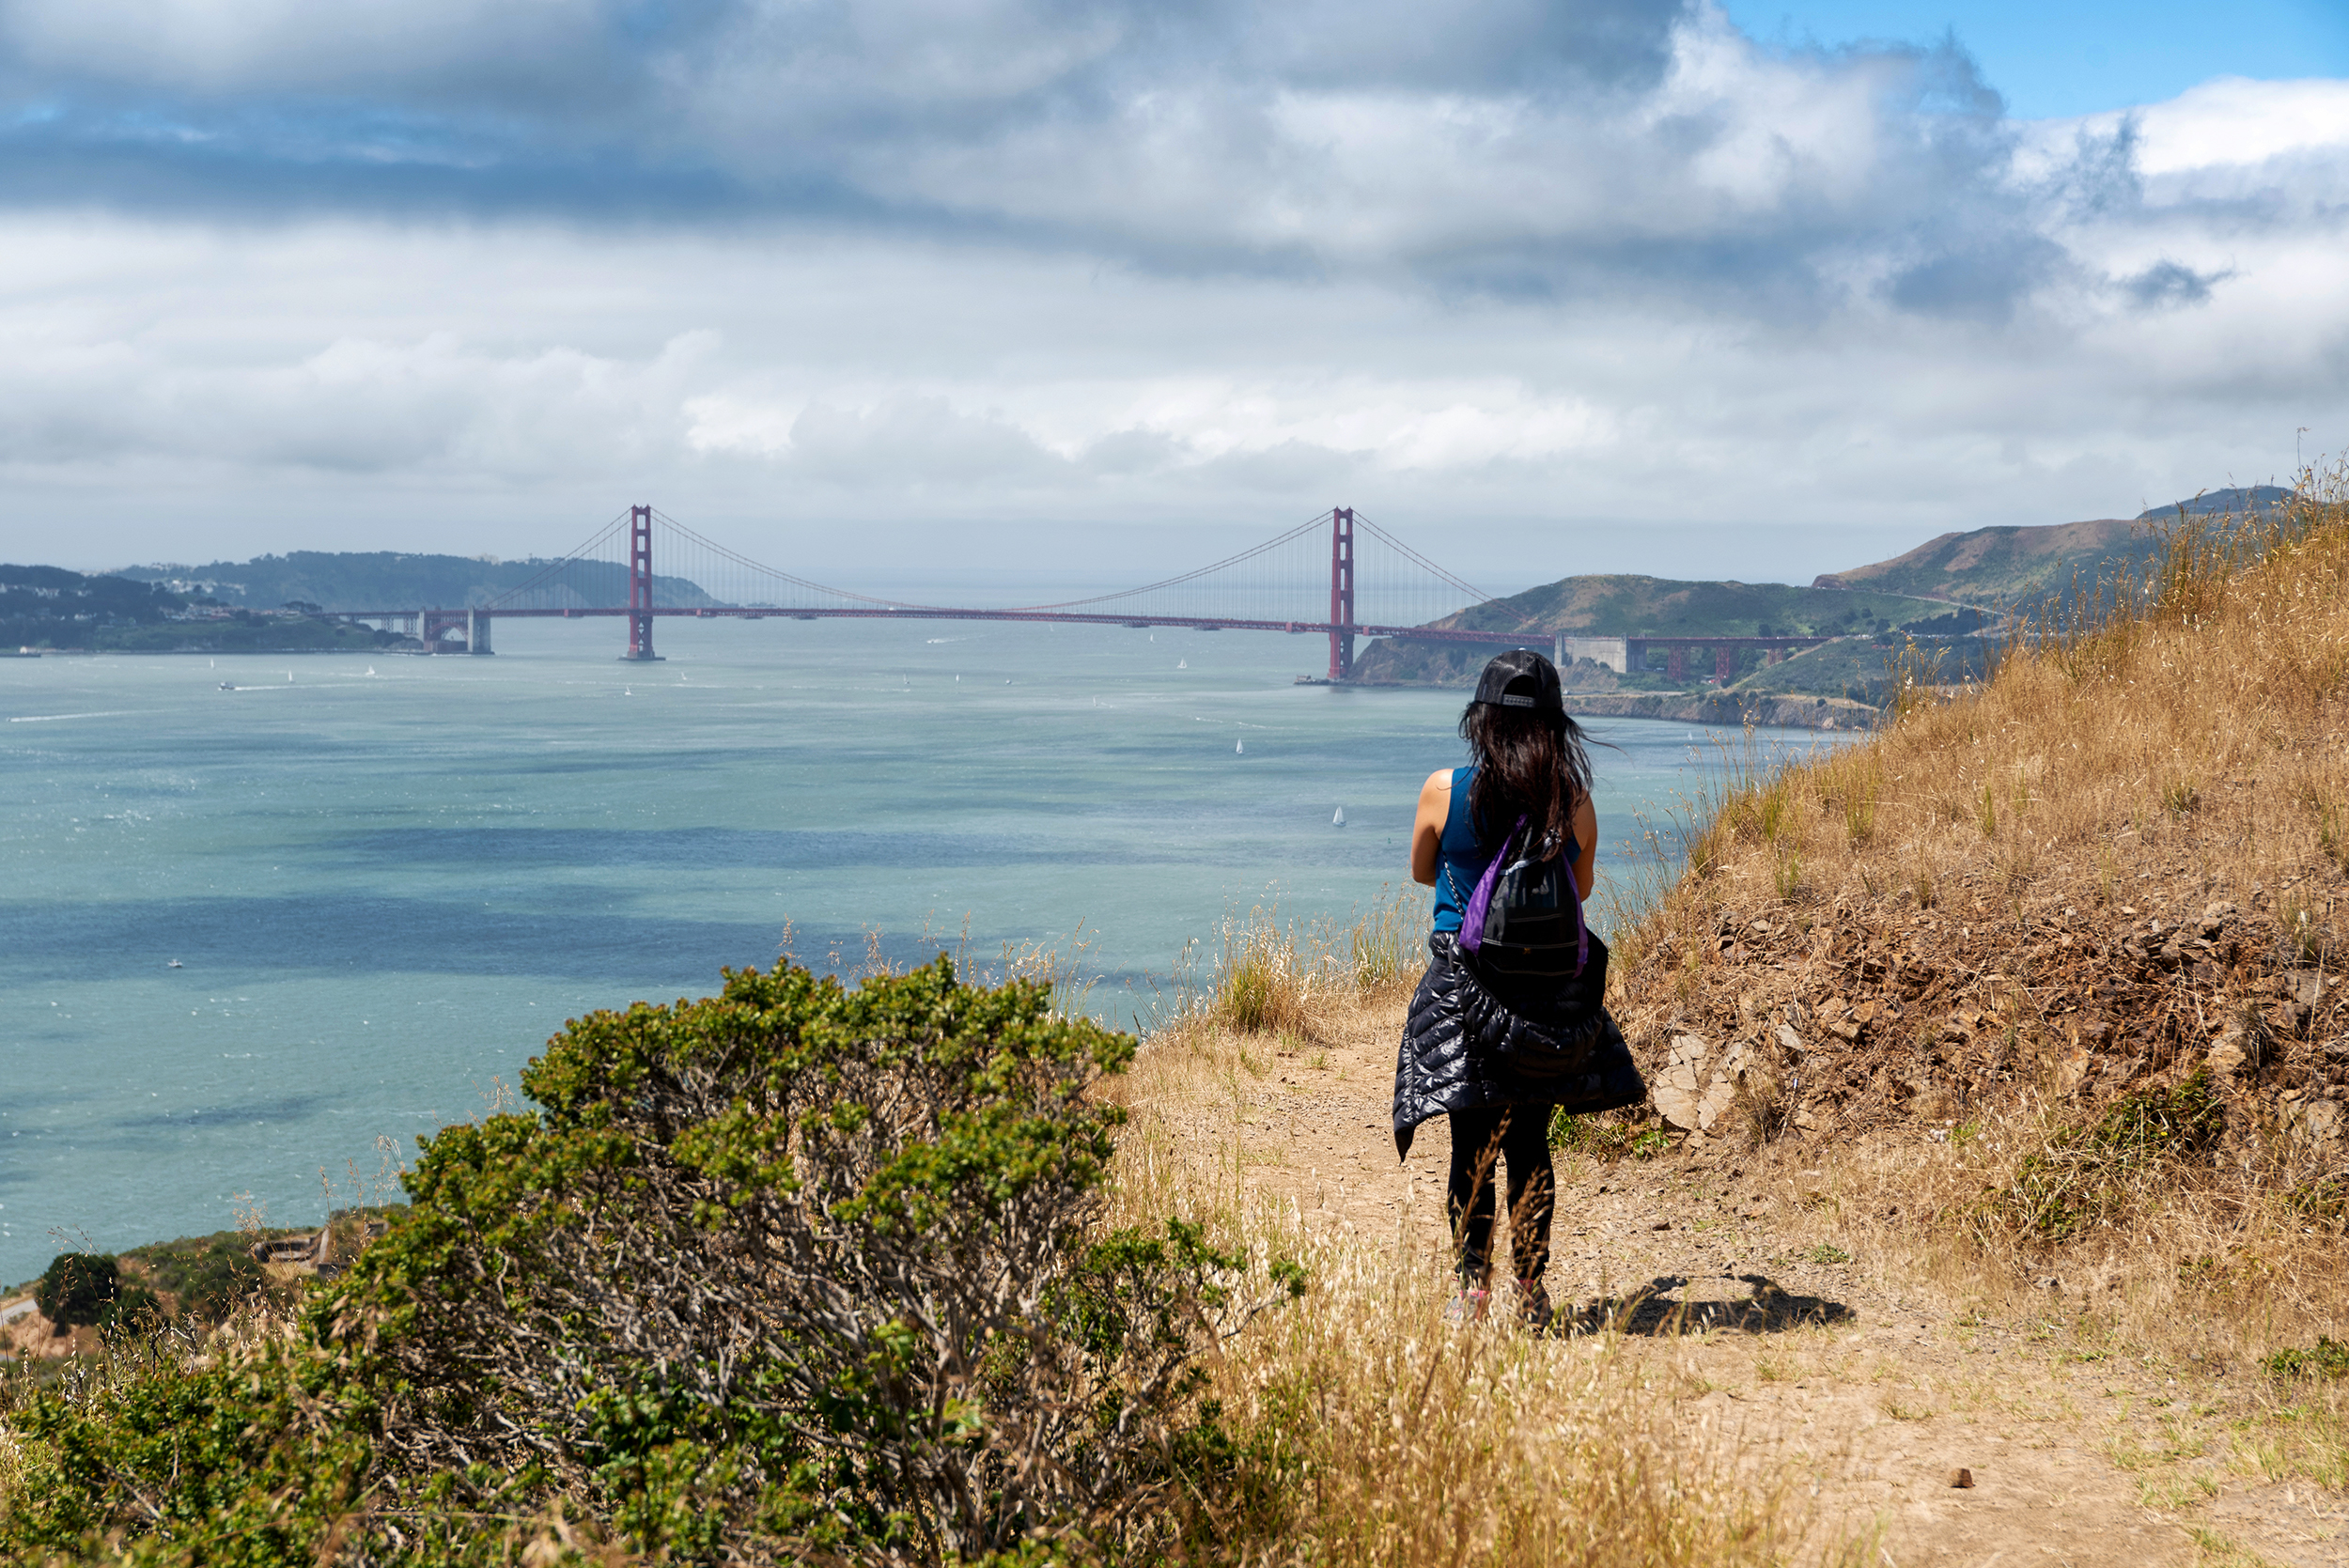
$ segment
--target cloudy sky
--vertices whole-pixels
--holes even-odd
[[[91,567],[313,548],[553,552],[641,499],[743,551],[853,586],[888,587],[965,571],[1109,582],[1192,565],[1345,502],[1475,581],[1510,587],[1582,569],[1794,580],[1899,551],[1943,529],[2118,515],[2349,446],[2349,8],[2336,0],[0,0],[0,457],[12,495],[0,554]]]

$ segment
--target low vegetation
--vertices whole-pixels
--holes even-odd
[[[8,1416],[15,1476],[0,1497],[0,1536],[14,1551],[193,1562],[500,1562],[589,1547],[692,1560],[803,1557],[916,1563],[983,1560],[1064,1538],[1074,1551],[1134,1551],[1195,1529],[1240,1459],[1204,1391],[1203,1355],[1305,1285],[1296,1265],[1221,1247],[1179,1216],[1106,1223],[1110,1162],[1124,1110],[1093,1091],[1130,1059],[1131,1040],[1054,1014],[1043,985],[966,986],[943,961],[848,988],[796,969],[732,973],[719,997],[578,1020],[532,1065],[522,1085],[538,1108],[443,1129],[409,1173],[410,1209],[337,1280],[313,1287],[288,1317],[259,1308],[208,1336],[184,1320],[116,1333],[104,1354],[46,1387],[20,1388]]]
[[[115,1315],[68,1259],[50,1295],[108,1323],[101,1351],[11,1385],[0,1421],[0,1540],[15,1557],[196,1563],[607,1561],[1571,1563],[1595,1568],[1873,1561],[1877,1519],[1824,1512],[1817,1454],[1747,1447],[1693,1351],[1715,1319],[1688,1299],[1628,1328],[1667,1279],[1561,1309],[1562,1334],[1445,1323],[1446,1272],[1388,1207],[1336,1224],[1308,1212],[1345,1173],[1288,1168],[1248,1133],[1268,1100],[1322,1105],[1312,1073],[1341,1050],[1376,1065],[1419,972],[1424,906],[1408,890],[1343,924],[1234,914],[1143,1048],[1070,1016],[1082,988],[1048,962],[979,985],[946,962],[846,986],[790,966],[730,975],[717,997],[581,1019],[525,1077],[534,1109],[442,1131],[406,1178],[412,1204],[339,1276],[278,1302],[210,1241],[117,1271]],[[1953,1330],[2016,1333],[2048,1359],[2144,1372],[2172,1448],[2207,1467],[2138,1494],[2215,1560],[2237,1551],[2190,1511],[2228,1476],[2349,1486],[2349,1006],[2336,989],[2349,810],[2349,529],[2341,477],[2309,476],[2298,502],[2246,519],[2183,514],[2141,574],[2074,596],[1964,691],[1894,666],[1883,732],[1810,759],[1735,754],[1643,866],[1616,859],[1596,910],[1615,952],[1613,1005],[1657,1091],[1652,1107],[1550,1124],[1564,1178],[1590,1213],[1610,1186],[1704,1196],[1641,1234],[1731,1216],[1769,1229],[1720,1232],[1752,1287],[1735,1321],[1813,1324],[1820,1350],[1754,1350],[1753,1392],[1804,1377],[1857,1385],[1886,1425],[1924,1430],[1940,1407],[1860,1364],[1849,1312],[1763,1273],[1810,1270],[1947,1301]],[[165,1310],[134,1326],[117,1305],[133,1277]],[[168,1308],[241,1301],[215,1328]],[[1356,1118],[1356,1142],[1392,1161],[1381,1126]]]
[[[2341,737],[2349,713],[2349,497],[2340,474],[2307,476],[2295,502],[2245,518],[2182,511],[2138,572],[2073,594],[2000,657],[1987,682],[1952,696],[1929,681],[1897,683],[1894,724],[1864,744],[1785,766],[1753,753],[1731,758],[1718,789],[1669,828],[1691,867],[1618,936],[1621,1020],[1659,1073],[1679,1051],[1730,1105],[1756,1082],[1797,1083],[1782,1131],[1731,1110],[1704,1133],[1762,1145],[1788,1136],[1821,1171],[1803,1214],[1820,1237],[1921,1272],[1987,1312],[2031,1312],[2061,1300],[2070,1335],[2101,1356],[2120,1346],[2207,1374],[2310,1357],[2349,1330],[2349,1264],[2341,1194],[2349,1189],[2349,1017],[2334,986],[2341,947]],[[2338,1483],[2349,1478],[2349,1402],[2322,1379],[2270,1395],[2270,1463]]]

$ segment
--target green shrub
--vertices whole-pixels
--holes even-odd
[[[1608,1116],[1573,1114],[1559,1108],[1554,1109],[1548,1132],[1550,1149],[1582,1154],[1600,1160],[1611,1161],[1625,1157],[1629,1152],[1632,1132],[1626,1124]]]
[[[222,1323],[238,1305],[266,1285],[264,1272],[251,1255],[252,1238],[239,1231],[226,1231],[200,1237],[182,1238],[133,1250],[124,1256],[143,1266],[154,1289],[172,1296],[179,1312],[205,1323]]]
[[[115,1306],[119,1285],[119,1265],[116,1256],[89,1253],[67,1253],[54,1257],[36,1286],[35,1296],[39,1312],[60,1327],[94,1326],[105,1319]]]
[[[2149,1088],[2122,1097],[2092,1124],[2056,1131],[2044,1147],[2023,1157],[2008,1184],[1991,1191],[1974,1216],[1977,1226],[2015,1231],[2052,1243],[2064,1240],[2125,1210],[2142,1181],[2158,1167],[2206,1156],[2224,1131],[2224,1107],[2207,1071],[2200,1069],[2170,1088]]]
[[[506,1561],[571,1541],[691,1561],[806,1556],[923,1564],[983,1557],[1067,1531],[1112,1554],[1166,1539],[1170,1511],[1233,1483],[1239,1452],[1201,1401],[1202,1351],[1304,1283],[1293,1266],[1252,1269],[1188,1224],[1103,1234],[1104,1182],[1122,1112],[1091,1091],[1131,1057],[1130,1038],[1053,1016],[1045,986],[966,986],[944,962],[848,990],[799,970],[729,972],[721,996],[576,1019],[522,1075],[536,1110],[442,1130],[406,1179],[413,1205],[303,1309],[301,1339],[205,1361],[154,1352],[145,1369],[43,1392],[14,1418],[39,1476],[0,1509],[0,1555],[147,1536],[165,1561],[250,1563]]]
[[[2123,1096],[2089,1129],[2082,1142],[2090,1151],[2131,1164],[2168,1157],[2193,1155],[2207,1151],[2224,1131],[2224,1108],[2207,1070],[2200,1070],[2169,1089],[2154,1088]]]
[[[2265,1358],[2262,1366],[2272,1375],[2279,1378],[2292,1376],[2335,1378],[2349,1377],[2349,1344],[2320,1336],[2313,1349],[2285,1348]]]
[[[1549,1147],[1610,1162],[1628,1157],[1645,1161],[1670,1149],[1669,1136],[1657,1126],[1634,1133],[1632,1123],[1618,1119],[1614,1113],[1573,1114],[1554,1107],[1548,1129]]]

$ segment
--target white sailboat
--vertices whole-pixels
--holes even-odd
[[[1187,670],[1187,660],[1178,659],[1177,670]]]
[[[1332,826],[1342,828],[1346,824],[1346,815],[1341,804],[1335,811],[1332,819]]]
[[[1236,740],[1236,754],[1244,754],[1244,740]]]

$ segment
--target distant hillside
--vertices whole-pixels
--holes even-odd
[[[215,562],[205,566],[158,565],[124,568],[118,576],[157,584],[180,595],[211,597],[229,606],[273,610],[293,601],[313,604],[326,610],[469,607],[484,604],[532,581],[554,564],[546,560],[506,561],[435,554],[296,551],[241,563]],[[626,568],[617,563],[572,562],[555,582],[531,596],[526,608],[624,607],[628,600]],[[692,581],[655,575],[655,603],[664,606],[695,607],[718,603]]]
[[[1579,575],[1478,605],[1431,624],[1437,627],[1628,636],[1754,636],[1842,633],[1897,628],[1951,613],[1951,606],[1891,592],[1841,592],[1772,583],[1671,580],[1631,575]]]
[[[55,567],[0,565],[0,647],[92,647],[105,635],[160,624],[173,612],[185,610],[185,599],[148,584],[108,576],[88,576]]]
[[[1891,560],[1818,577],[1812,586],[1899,594],[1986,606],[2029,604],[2066,591],[2076,576],[2092,582],[2119,563],[2139,561],[2153,549],[2153,524],[2176,517],[2179,505],[2196,514],[2248,513],[2272,509],[2293,493],[2278,486],[2217,490],[2190,501],[2147,510],[2135,519],[2106,519],[2041,526],[1999,526],[1942,535]]]
[[[1536,645],[1545,645],[1555,633],[1641,636],[1714,636],[1839,635],[1905,630],[1921,634],[1968,632],[1984,620],[1974,612],[1900,594],[1723,582],[1691,582],[1626,575],[1591,575],[1574,577],[1485,603],[1430,624],[1441,628],[1521,631]],[[1357,660],[1357,679],[1372,683],[1465,685],[1492,650],[1380,641],[1371,643]],[[1633,671],[1628,683],[1636,687],[1647,676]]]
[[[112,650],[240,652],[341,648],[370,649],[396,642],[389,634],[333,625],[295,613],[260,613],[192,605],[186,597],[158,585],[116,575],[88,576],[55,567],[0,565],[0,649]]]

